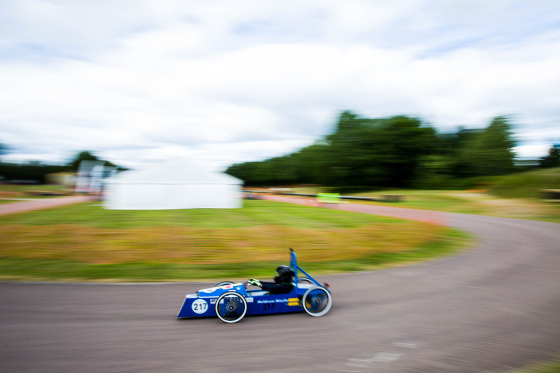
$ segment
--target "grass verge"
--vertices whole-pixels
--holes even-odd
[[[556,356],[558,357],[550,361],[546,361],[532,364],[520,369],[515,370],[515,372],[524,373],[560,373],[560,356]]]
[[[272,277],[271,269],[288,261],[288,247],[294,247],[304,268],[315,274],[366,270],[384,266],[420,261],[456,252],[471,242],[472,238],[461,232],[440,226],[369,215],[258,200],[245,202],[243,209],[221,210],[202,209],[174,211],[108,211],[95,204],[85,203],[44,211],[29,212],[0,219],[0,228],[4,242],[0,255],[0,277],[5,280],[119,281],[171,281],[225,279],[241,279],[251,277]]]
[[[270,278],[279,261],[270,261],[204,264],[171,263],[151,261],[96,264],[58,259],[40,259],[0,257],[0,279],[6,280],[65,281],[119,281],[142,282],[241,279],[253,277]],[[437,257],[453,254],[466,247],[472,238],[462,232],[452,229],[445,229],[438,238],[425,243],[414,249],[398,252],[376,252],[364,256],[340,260],[307,262],[301,257],[300,261],[306,271],[316,274],[363,271],[394,265],[424,261]],[[280,249],[286,259],[284,263],[288,262],[288,251]]]

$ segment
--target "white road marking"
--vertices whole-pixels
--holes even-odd
[[[348,366],[366,366],[371,363],[387,363],[395,361],[399,359],[403,355],[398,353],[392,353],[382,352],[376,354],[370,358],[366,359],[349,359],[350,362],[347,363]],[[366,363],[366,365],[360,364],[360,362]]]
[[[394,342],[393,345],[397,347],[403,348],[416,349],[418,348],[418,344],[417,343],[409,342]]]
[[[400,353],[388,352],[381,352],[375,354],[371,357],[363,359],[353,358],[347,359],[345,366],[355,368],[360,371],[359,367],[367,370],[368,372],[371,364],[376,363],[380,363],[384,364],[394,362],[400,359],[404,355]],[[399,348],[410,349],[418,349],[419,345],[414,342],[401,341],[399,342],[393,342],[392,345]],[[340,372],[356,372],[356,371],[345,369],[347,370],[337,370]]]

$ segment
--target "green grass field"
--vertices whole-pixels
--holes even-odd
[[[385,203],[384,205],[449,212],[469,214],[486,215],[499,217],[546,221],[560,223],[560,204],[543,202],[538,199],[530,198],[507,198],[499,197],[485,191],[429,191],[407,190],[391,190],[384,193],[400,194],[404,196],[404,201],[400,203]]]
[[[496,183],[491,186],[490,192],[495,195],[505,198],[531,198],[536,199],[540,198],[539,190],[544,189],[560,189],[560,168],[547,168],[545,169],[538,169],[530,171],[503,176],[498,179]]]
[[[293,247],[305,268],[314,273],[348,272],[371,269],[382,266],[420,261],[454,252],[466,246],[472,239],[467,234],[439,226],[362,214],[257,200],[247,200],[242,209],[209,209],[146,211],[111,211],[103,209],[99,203],[86,203],[4,217],[0,217],[0,227],[3,243],[0,253],[0,272],[2,279],[23,280],[171,281],[213,279],[241,279],[251,277],[272,277],[271,271],[279,264],[288,262],[288,248]]]
[[[560,203],[543,202],[532,194],[525,197],[504,197],[495,195],[487,191],[434,190],[401,190],[391,190],[375,191],[347,194],[351,196],[379,197],[385,194],[402,195],[403,201],[396,203],[366,202],[352,201],[356,203],[378,205],[458,213],[484,215],[509,218],[513,218],[544,221],[560,223]],[[294,188],[294,192],[317,193],[323,189],[317,188]],[[523,187],[518,187],[518,192],[514,196],[523,196]],[[556,187],[560,188],[560,184]]]

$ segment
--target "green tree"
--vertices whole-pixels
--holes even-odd
[[[384,162],[384,167],[386,171],[388,185],[398,187],[408,187],[417,173],[422,157],[434,154],[437,141],[435,130],[431,127],[423,125],[420,119],[403,116],[396,116],[387,120],[387,124],[383,127],[382,135],[380,138],[382,147],[378,153],[379,160]]]
[[[559,167],[560,165],[560,144],[558,144],[551,146],[551,147],[548,155],[540,159],[539,166],[543,168],[555,167]]]
[[[298,182],[305,181],[306,183],[317,184],[326,184],[328,180],[328,161],[329,147],[327,143],[323,141],[319,141],[314,144],[303,149],[293,155],[295,167],[295,177]]]
[[[473,133],[462,142],[462,146],[459,152],[457,161],[461,168],[463,176],[482,176],[501,175],[509,173],[514,170],[514,161],[515,155],[512,148],[516,145],[513,139],[511,127],[506,116],[500,116],[494,118],[488,127],[481,132],[477,133]]]
[[[363,133],[363,123],[365,119],[360,118],[355,114],[349,111],[345,111],[340,114],[337,124],[335,132],[327,136],[328,151],[325,155],[326,168],[328,176],[327,181],[328,184],[337,186],[346,185],[356,185],[358,177],[358,171],[361,167],[361,152],[359,148],[363,148],[365,144],[359,144]]]
[[[361,117],[351,111],[345,111],[340,114],[333,132],[314,144],[292,154],[262,161],[232,165],[227,172],[243,180],[249,185],[270,185],[277,184],[310,183],[344,187],[353,186],[394,187],[408,187],[413,185],[450,186],[456,184],[458,178],[464,177],[505,174],[513,170],[514,155],[512,149],[515,144],[512,138],[511,128],[506,117],[496,117],[485,130],[460,129],[456,134],[438,135],[432,127],[424,124],[420,119],[406,116],[373,119]]]
[[[82,161],[101,161],[105,162],[105,165],[108,166],[117,167],[118,170],[126,170],[126,168],[119,167],[113,163],[109,161],[100,159],[91,152],[89,151],[81,151],[66,165],[72,170],[77,171]]]
[[[331,184],[335,185],[374,186],[388,186],[401,187],[408,186],[416,173],[419,162],[421,156],[432,154],[436,140],[434,129],[428,126],[424,126],[419,119],[405,116],[398,116],[382,119],[372,119],[360,118],[348,112],[344,112],[341,116],[335,133],[327,137],[331,147],[329,151],[331,172]]]
[[[72,170],[76,170],[77,171],[82,161],[100,161],[98,157],[93,154],[89,151],[83,151],[79,153],[68,163],[68,165]]]

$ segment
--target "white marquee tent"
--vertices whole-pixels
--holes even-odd
[[[211,171],[198,164],[183,160],[175,159],[155,165],[142,170],[124,172],[114,177],[104,180],[105,186],[105,192],[104,205],[106,209],[138,210],[209,208],[240,208],[242,199],[242,181],[232,176],[223,173]]]

